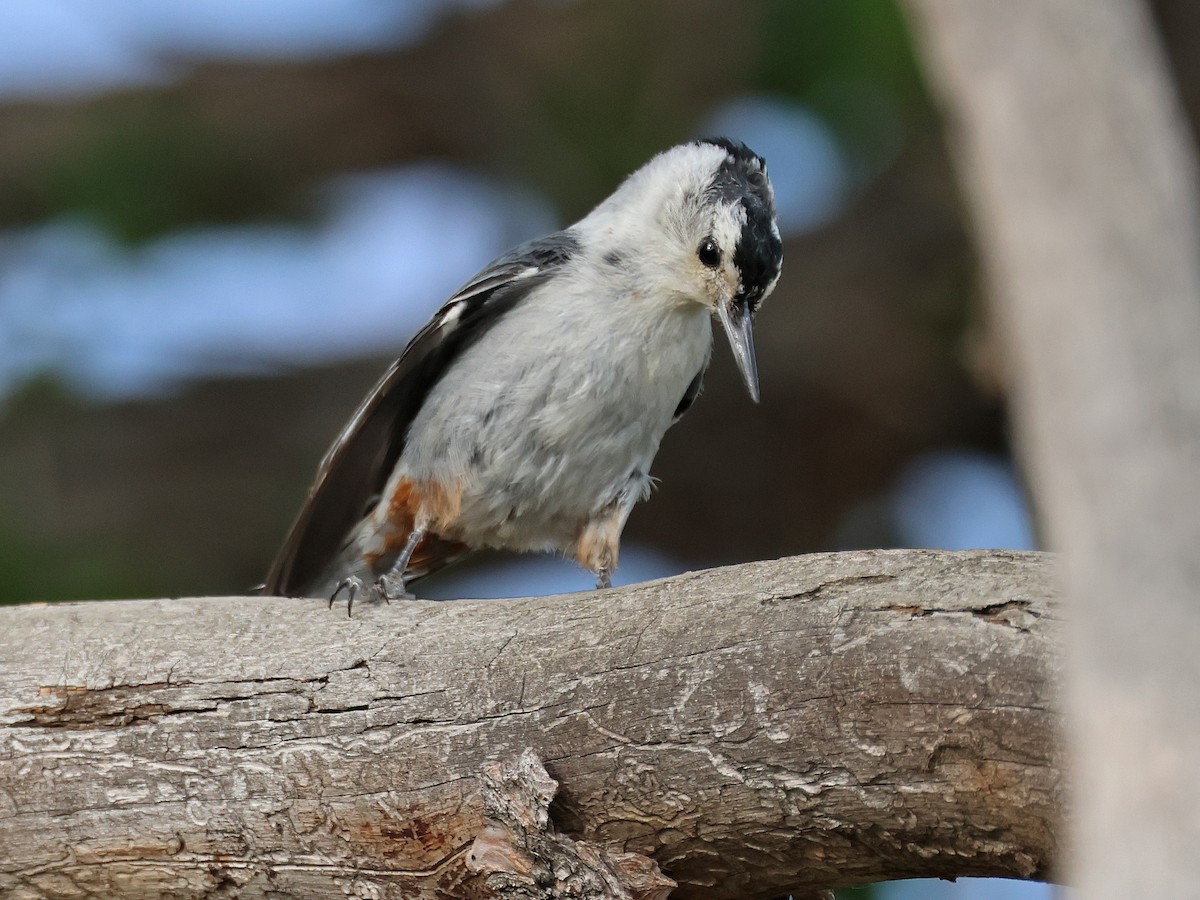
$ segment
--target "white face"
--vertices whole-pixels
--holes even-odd
[[[635,233],[645,266],[642,274],[657,282],[655,294],[667,301],[702,305],[720,321],[751,397],[758,400],[758,382],[752,335],[753,315],[775,286],[782,265],[782,244],[775,221],[772,190],[763,161],[744,146],[724,139],[681,146],[660,155],[632,176],[602,208],[611,235]]]
[[[695,282],[702,286],[701,301],[714,312],[722,305],[730,303],[736,295],[741,285],[741,275],[734,262],[735,251],[746,219],[745,209],[738,203],[730,204],[722,202],[715,205],[707,205],[698,211],[690,232],[691,240],[686,267]]]
[[[656,281],[656,293],[668,302],[698,303],[718,314],[723,306],[742,304],[754,309],[771,290],[778,275],[781,247],[774,221],[772,190],[761,160],[741,145],[699,142],[671,148],[655,157],[626,180],[614,194],[574,227],[604,253],[610,249],[637,261],[640,276]]]

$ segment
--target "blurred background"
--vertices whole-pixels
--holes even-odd
[[[734,6],[705,0],[194,0],[6,0],[0,43],[0,602],[243,593],[261,580],[332,438],[389,361],[453,289],[508,246],[575,221],[656,151],[699,135],[730,134],[768,158],[786,243],[784,277],[757,321],[763,404],[751,404],[720,341],[703,399],[668,436],[654,468],[662,486],[634,514],[625,535],[622,583],[703,567],[819,550],[898,546],[1035,548],[1037,527],[1007,440],[1004,363],[992,340],[940,119],[927,92],[901,11],[891,0],[750,0]],[[549,559],[481,560],[418,586],[424,596],[514,596],[590,588],[591,579],[569,564]],[[1192,123],[1200,109],[1200,6],[1192,0],[1156,0],[1153,4]],[[1048,897],[1049,887],[965,880],[956,885],[907,882],[872,891],[876,899]]]

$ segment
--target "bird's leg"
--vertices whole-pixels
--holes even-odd
[[[596,589],[611,588],[611,574],[615,571],[618,559],[620,531],[611,514],[606,511],[586,525],[582,530],[575,544],[574,554],[579,564],[597,576]]]
[[[581,530],[573,548],[575,557],[582,567],[597,575],[596,589],[606,589],[611,587],[611,577],[618,564],[620,536],[633,503],[622,503],[619,497],[599,511]]]
[[[648,496],[652,480],[639,469],[633,469],[624,487],[586,523],[580,531],[573,548],[575,557],[582,566],[597,576],[596,590],[612,588],[611,578],[617,567],[621,535],[633,507],[638,500]]]
[[[392,599],[416,599],[414,595],[407,591],[404,580],[404,574],[414,551],[426,533],[427,525],[423,522],[419,524],[415,523],[413,529],[410,533],[404,547],[390,570],[378,578],[374,585],[375,589],[389,604]]]

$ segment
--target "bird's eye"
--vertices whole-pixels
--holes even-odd
[[[697,250],[697,255],[701,263],[709,268],[717,268],[721,263],[721,252],[715,241],[710,237],[704,239],[700,244]]]

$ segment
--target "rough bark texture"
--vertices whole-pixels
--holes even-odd
[[[1064,553],[1063,574],[1071,604],[1075,746],[1078,764],[1077,884],[1085,897],[1195,896],[1200,877],[1200,601],[1200,201],[1194,152],[1146,8],[1136,0],[970,0],[909,0],[928,48],[931,70],[946,100],[999,324],[1008,343],[1021,442],[1052,545]]]
[[[485,885],[506,900],[538,900],[543,897],[569,897],[581,900],[664,900],[677,883],[663,876],[652,859],[639,853],[616,852],[582,841],[574,841],[558,832],[549,821],[549,808],[558,787],[535,753],[528,749],[515,760],[493,765],[483,772],[482,805],[487,825],[471,845],[466,864],[471,871],[485,875]]]
[[[980,875],[1043,877],[1056,858],[1062,801],[1056,713],[1057,627],[1048,558],[1036,553],[883,551],[812,556],[696,573],[619,590],[513,601],[415,602],[357,609],[352,620],[316,601],[231,597],[0,608],[0,892],[3,896],[486,897],[491,867],[467,861],[473,842],[504,821],[480,799],[483,771],[532,747],[561,787],[550,813],[560,831],[610,855],[644,854],[680,885],[671,897],[747,898],[896,877]]]
[[[610,592],[510,601],[411,602],[356,610],[353,620],[317,601],[246,598],[129,601],[0,609],[0,894],[7,896],[487,896],[487,866],[468,865],[469,849],[488,826],[479,793],[484,769],[533,748],[563,787],[551,813],[563,831],[613,854],[644,853],[679,883],[677,898],[756,898],[787,890],[919,875],[1043,876],[1056,857],[1061,795],[1055,714],[1056,628],[1048,559],[1037,554],[904,552],[826,554],[712,570]]]

